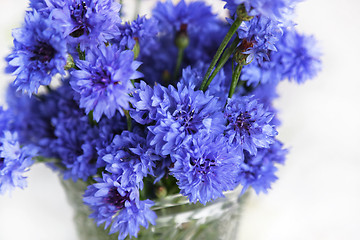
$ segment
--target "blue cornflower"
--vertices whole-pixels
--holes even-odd
[[[65,179],[71,178],[75,181],[79,179],[87,180],[88,177],[96,173],[98,165],[96,161],[98,159],[96,148],[103,139],[99,137],[99,130],[97,126],[92,124],[82,109],[79,109],[79,104],[74,99],[74,92],[67,81],[62,81],[63,85],[48,93],[39,95],[37,98],[29,98],[26,96],[16,96],[12,88],[8,93],[8,103],[11,111],[14,116],[15,128],[19,134],[19,139],[21,144],[31,144],[37,146],[43,157],[58,159],[57,165],[50,165],[55,169],[63,173]]]
[[[33,146],[26,146],[20,149],[20,144],[16,133],[12,133],[9,131],[3,131],[3,129],[0,129],[0,181],[0,194],[4,194],[5,192],[9,192],[17,187],[24,189],[27,185],[26,178],[24,174],[34,162],[32,159],[37,153],[37,148]]]
[[[208,19],[208,25],[200,29],[196,29],[196,31],[192,31],[189,28],[188,34],[190,38],[190,42],[188,47],[186,48],[185,52],[184,67],[187,64],[192,66],[199,63],[199,62],[210,63],[216,52],[218,47],[221,43],[229,29],[230,26],[216,17],[216,15],[213,15],[213,18]]]
[[[103,178],[96,178],[97,183],[89,186],[85,192],[83,200],[85,204],[89,206],[93,212],[90,217],[95,219],[98,225],[105,223],[105,228],[108,228],[111,223],[110,234],[115,233],[119,233],[118,239],[121,240],[125,239],[128,235],[137,237],[137,234],[140,229],[140,225],[146,228],[148,227],[148,222],[155,225],[156,214],[149,208],[155,204],[149,200],[139,201],[139,189],[135,187],[122,187],[115,174],[111,175],[103,174]]]
[[[223,132],[224,118],[221,112],[222,106],[216,97],[209,95],[208,92],[198,91],[178,83],[176,90],[171,84],[168,88],[163,90],[166,94],[162,95],[158,98],[155,93],[156,85],[154,88],[154,100],[160,103],[157,108],[156,122],[155,125],[147,127],[153,136],[150,143],[155,149],[158,154],[167,155],[174,151],[182,144],[191,139],[191,136],[203,129],[210,133],[216,134]]]
[[[192,138],[187,144],[182,146],[176,153],[171,155],[172,159],[174,162],[174,167],[170,168],[170,172],[178,181],[177,183],[180,189],[180,193],[188,197],[190,202],[194,203],[198,201],[203,204],[206,204],[207,202],[223,196],[223,191],[232,190],[236,185],[235,181],[238,175],[240,162],[235,151],[231,150],[224,137],[215,138],[206,132],[201,131]]]
[[[23,27],[18,29],[13,30],[14,43],[14,47],[13,51],[6,59],[8,63],[7,72],[11,73],[16,76],[14,83],[18,90],[26,92],[30,95],[37,92],[40,85],[49,85],[53,76],[58,73],[65,75],[64,67],[66,63],[67,53],[66,43],[59,28],[57,26],[51,19],[43,18],[37,11],[27,12],[25,19],[25,23]]]
[[[121,115],[120,113],[116,113],[112,118],[103,118],[98,122],[99,136],[96,140],[96,148],[98,156],[97,163],[97,167],[105,167],[106,163],[103,159],[102,159],[104,155],[109,154],[107,153],[111,151],[111,143],[116,135],[120,135],[123,131],[127,129],[127,126],[126,117],[122,116]]]
[[[141,63],[133,60],[134,56],[133,52],[129,50],[122,51],[114,45],[107,46],[102,45],[98,48],[95,48],[87,52],[85,61],[80,60],[75,62],[80,70],[75,70],[71,72],[72,77],[70,83],[73,88],[80,96],[80,107],[85,109],[86,113],[93,111],[93,117],[98,122],[104,113],[108,118],[113,117],[117,109],[124,116],[124,110],[129,110],[129,103],[133,103],[133,99],[130,95],[134,88],[130,80],[142,77],[142,74],[137,70]]]
[[[316,74],[321,70],[320,52],[313,36],[302,35],[293,30],[285,30],[283,36],[277,44],[278,51],[272,51],[269,55],[269,61],[265,61],[260,64],[258,62],[254,62],[243,68],[241,79],[246,82],[248,86],[251,85],[255,86],[260,83],[262,84],[271,83],[269,82],[276,83],[287,78],[296,82],[301,83],[316,76]]]
[[[225,132],[225,134],[228,138],[229,143],[239,147],[244,150],[248,151],[252,155],[257,155],[257,148],[269,148],[270,144],[274,143],[274,136],[278,134],[274,126],[271,125],[271,120],[275,117],[273,113],[267,111],[264,106],[251,96],[245,96],[241,97],[236,97],[228,100],[224,113],[228,123]]]
[[[191,66],[184,68],[182,72],[182,76],[179,82],[185,86],[198,90],[199,89],[208,66],[201,62],[198,62],[195,66],[191,67]],[[218,97],[220,101],[221,101],[225,104],[226,99],[227,95],[223,93],[228,91],[231,78],[227,77],[225,73],[224,69],[221,69],[217,75],[214,78],[206,91],[211,95]]]
[[[285,31],[285,33],[278,45],[278,53],[274,54],[274,62],[282,68],[283,78],[296,81],[297,83],[301,83],[316,76],[316,74],[320,71],[321,67],[321,63],[320,58],[321,54],[315,38],[312,36],[303,35],[294,30],[290,31]]]
[[[9,115],[13,115],[12,114],[9,110],[4,110],[2,106],[0,106],[0,136],[2,136],[2,132],[6,130],[9,130],[10,128],[11,117],[14,117]]]
[[[57,103],[57,111],[55,115],[51,117],[51,124],[53,127],[52,133],[55,137],[53,141],[54,147],[54,157],[61,160],[61,165],[66,169],[60,169],[64,175],[64,179],[72,178],[75,182],[78,179],[82,179],[85,181],[97,172],[97,167],[96,163],[97,155],[96,147],[98,136],[98,128],[91,123],[88,116],[86,116],[83,110],[79,108],[78,102],[74,100],[73,92],[68,84],[65,84],[56,90],[56,94],[60,96]]]
[[[120,26],[120,31],[119,42],[120,46],[125,47],[132,50],[138,40],[140,42],[147,41],[155,37],[158,32],[157,22],[156,20],[152,18],[148,19],[144,16],[137,16],[139,17],[130,23],[126,22],[124,25]]]
[[[85,49],[85,47],[94,46],[106,42],[119,34],[118,26],[121,22],[119,13],[121,5],[115,1],[111,0],[65,0],[61,1],[57,0],[48,0],[48,5],[51,10],[51,14],[53,17],[64,30],[64,36],[66,36],[69,43],[76,47],[80,44],[81,51]]]
[[[163,96],[167,90],[163,87],[159,85],[154,85],[154,89],[143,81],[140,81],[140,83],[135,83],[135,88],[133,96],[134,98],[133,109],[130,110],[130,114],[133,119],[137,122],[144,125],[149,124],[155,120],[157,112],[157,108],[159,104],[163,104],[168,102],[168,99],[160,97],[164,99],[164,102],[157,101],[156,95],[154,95],[154,90],[156,90],[156,93],[161,93],[161,96]]]
[[[225,8],[229,9],[232,17],[235,14],[237,9],[242,3],[249,15],[253,16],[257,16],[259,15],[264,16],[268,18],[275,19],[283,19],[288,13],[292,11],[294,4],[300,0],[222,0],[226,2]]]
[[[240,77],[242,81],[246,81],[246,85],[249,86],[258,86],[258,84],[265,84],[278,83],[283,77],[283,68],[273,60],[273,56],[278,54],[278,52],[271,52],[269,61],[264,61],[260,64],[256,61],[253,62],[248,65],[245,65],[242,70],[241,77]]]
[[[48,8],[46,3],[45,0],[30,0],[29,7],[30,8],[35,10],[39,12],[41,12],[46,9],[47,15],[50,13],[49,8]]]
[[[238,30],[238,36],[242,41],[239,47],[238,47],[242,53],[248,55],[246,62],[249,63],[254,59],[257,59],[260,63],[264,60],[269,60],[268,55],[270,51],[276,51],[275,43],[279,41],[283,33],[279,22],[270,19],[265,17],[255,17],[249,21],[242,22]]]
[[[52,91],[48,94],[42,94],[31,98],[16,91],[14,87],[10,85],[7,92],[7,103],[9,107],[8,111],[12,116],[13,120],[11,126],[18,134],[20,145],[25,145],[32,144],[39,148],[42,156],[48,158],[54,157],[54,152],[56,148],[54,145],[54,140],[57,136],[54,136],[54,127],[51,122],[51,120],[58,112],[58,103],[63,95],[55,91]],[[67,90],[67,91],[62,92],[66,94],[72,93]]]
[[[143,63],[142,70],[144,74],[146,82],[152,85],[156,82],[164,85],[168,85],[174,73],[177,59],[173,57],[178,55],[178,49],[174,42],[177,36],[187,37],[190,43],[185,49],[182,66],[194,65],[199,62],[210,63],[218,47],[226,33],[229,27],[219,20],[216,15],[212,13],[210,7],[201,2],[193,2],[188,4],[181,0],[178,5],[174,5],[170,0],[164,3],[159,2],[153,11],[153,16],[159,23],[159,32],[157,40],[145,43],[140,48],[145,50],[140,53],[139,57]],[[155,52],[158,54],[153,54]]]
[[[173,41],[167,36],[159,37],[154,41],[149,41],[142,44],[139,59],[143,63],[141,67],[141,71],[144,75],[144,81],[152,86],[158,83],[165,85],[169,84],[171,80],[171,77],[175,69],[176,61],[173,56],[177,56],[178,50]],[[156,54],[153,53],[156,52]]]
[[[169,0],[165,2],[158,2],[152,12],[154,18],[158,20],[159,24],[159,28],[160,32],[174,33],[175,33],[181,30],[185,27],[188,31],[196,31],[200,29],[210,25],[214,20],[215,16],[211,11],[211,7],[207,6],[204,2],[196,1],[188,4],[183,0],[181,0],[176,6]]]
[[[274,113],[274,117],[271,121],[270,124],[272,124],[276,126],[280,125],[278,120],[277,118],[276,111],[273,106],[273,100],[278,97],[277,91],[278,81],[273,81],[275,82],[271,82],[259,85],[251,92],[258,101],[260,103],[264,104],[264,107],[270,112]]]
[[[123,187],[132,186],[138,186],[142,190],[143,184],[142,179],[149,174],[153,175],[153,168],[155,168],[155,161],[158,159],[153,159],[152,155],[146,153],[148,149],[145,138],[136,133],[127,131],[123,131],[120,135],[116,135],[108,148],[106,149],[108,153],[104,155],[102,159],[107,163],[106,167],[105,169],[110,173],[123,176],[119,182]]]
[[[277,170],[275,163],[283,164],[285,160],[285,156],[288,151],[283,148],[283,144],[277,140],[268,148],[259,150],[256,156],[250,155],[246,150],[244,154],[244,160],[242,164],[241,162],[238,178],[239,183],[243,186],[242,192],[244,192],[250,187],[254,188],[257,194],[261,192],[267,193],[267,190],[271,188],[271,183],[277,180],[275,173]]]

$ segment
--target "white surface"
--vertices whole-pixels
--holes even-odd
[[[300,86],[286,82],[282,83],[279,89],[281,97],[276,103],[283,126],[279,129],[280,137],[291,150],[285,166],[280,166],[279,179],[268,195],[252,196],[245,209],[240,229],[242,240],[317,240],[321,239],[334,240],[342,239],[353,240],[360,239],[360,146],[360,95],[359,62],[360,50],[360,0],[309,0],[300,4],[298,10],[298,18],[299,28],[307,33],[313,33],[320,40],[324,54],[323,59],[323,71],[317,78]],[[42,166],[34,166],[29,173],[28,189],[15,191],[12,196],[0,196],[0,240],[76,240],[75,233],[72,223],[71,212],[55,174]],[[26,0],[1,0],[0,15],[0,53],[2,59],[11,45],[10,29],[19,26],[27,4]],[[2,76],[1,87],[10,76]],[[1,61],[0,66],[3,70],[5,61]],[[133,0],[124,0],[125,4]]]

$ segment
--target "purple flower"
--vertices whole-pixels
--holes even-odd
[[[149,174],[153,175],[153,168],[155,168],[155,161],[160,159],[154,159],[152,155],[147,153],[148,147],[145,138],[136,133],[127,131],[123,131],[120,135],[116,135],[110,145],[106,150],[108,153],[104,155],[102,159],[107,163],[106,167],[105,169],[109,172],[116,175],[122,176],[119,182],[123,187],[132,186],[137,186],[142,190],[143,184],[142,179]]]
[[[31,8],[39,12],[45,9],[46,9],[49,14],[49,10],[45,1],[46,0],[30,0],[29,7],[30,8]]]
[[[3,131],[3,129],[0,129],[0,181],[0,194],[4,194],[5,192],[9,192],[14,189],[18,187],[22,189],[27,186],[26,177],[23,175],[27,172],[34,161],[32,159],[37,153],[37,148],[32,146],[28,146],[21,148],[16,133],[12,133],[8,131]]]
[[[283,78],[288,78],[289,80],[293,80],[298,83],[302,83],[309,79],[315,77],[321,68],[321,63],[320,59],[321,55],[319,48],[315,39],[313,36],[308,36],[300,34],[294,30],[290,31],[286,31],[285,34],[281,40],[278,45],[278,53],[274,54],[274,62],[282,68]]]
[[[32,144],[39,148],[42,156],[48,158],[54,157],[54,152],[55,148],[54,143],[55,136],[54,135],[54,127],[51,123],[51,119],[58,113],[58,103],[63,96],[55,91],[53,91],[48,94],[42,94],[37,97],[29,97],[18,92],[16,90],[13,86],[9,86],[7,93],[7,103],[9,107],[8,111],[11,115],[13,119],[11,129],[17,132],[20,144],[25,145]],[[67,90],[61,93],[72,93]]]
[[[155,204],[149,200],[139,201],[139,189],[135,187],[122,187],[115,174],[111,175],[103,174],[103,178],[96,178],[97,183],[89,186],[84,195],[84,203],[90,207],[93,212],[90,217],[95,219],[98,225],[105,223],[105,228],[108,228],[111,223],[110,234],[115,233],[119,233],[118,239],[121,240],[125,239],[128,235],[137,237],[137,234],[140,229],[140,225],[146,228],[149,226],[148,222],[155,225],[156,214],[149,208]]]
[[[209,66],[201,62],[199,62],[193,67],[189,66],[183,69],[181,78],[179,82],[184,85],[195,90],[199,89],[202,82],[204,76],[208,67]],[[217,97],[225,106],[225,102],[227,99],[227,94],[223,94],[229,90],[230,82],[231,78],[227,77],[223,68],[219,72],[214,78],[208,88],[207,90],[208,94]]]
[[[244,186],[242,192],[244,192],[250,187],[254,188],[257,194],[261,192],[267,193],[267,190],[271,188],[271,183],[278,179],[275,175],[277,168],[275,167],[275,163],[283,164],[285,160],[285,155],[289,152],[285,149],[283,149],[283,145],[280,141],[276,140],[269,148],[259,150],[256,156],[250,155],[246,150],[244,156],[245,154],[244,162],[240,166],[240,170],[238,178],[239,183]]]
[[[148,19],[143,16],[137,16],[139,17],[130,23],[126,22],[125,24],[120,27],[120,36],[118,37],[120,46],[125,47],[132,50],[138,40],[141,44],[144,41],[148,41],[151,39],[155,37],[158,32],[157,22],[156,20],[152,18]]]
[[[152,135],[150,144],[155,147],[156,153],[163,155],[167,155],[174,151],[187,141],[191,139],[192,136],[201,130],[205,130],[209,133],[222,133],[224,125],[224,119],[221,111],[222,107],[217,98],[201,91],[196,91],[179,83],[176,90],[172,85],[162,91],[166,94],[160,95],[159,99],[156,95],[156,88],[164,88],[155,86],[154,89],[154,100],[160,103],[157,108],[156,120],[155,125],[147,127]]]
[[[14,47],[13,51],[6,59],[8,63],[7,72],[11,73],[16,76],[14,83],[18,90],[26,92],[30,95],[37,92],[40,85],[49,85],[53,76],[58,73],[65,75],[64,67],[66,63],[67,52],[66,43],[59,28],[57,26],[51,19],[43,18],[38,12],[34,11],[32,12],[27,12],[25,19],[25,23],[23,27],[18,29],[13,30],[14,43]]]
[[[66,36],[69,43],[76,47],[80,44],[81,51],[85,49],[85,47],[94,46],[104,43],[118,35],[119,31],[118,26],[121,22],[119,14],[121,6],[120,4],[112,0],[49,0],[47,3],[53,17],[64,30],[64,36]]]
[[[239,171],[239,166],[241,162],[236,158],[237,154],[234,151],[230,152],[229,146],[224,138],[220,137],[215,139],[214,137],[203,131],[195,135],[187,144],[182,146],[176,153],[171,155],[172,159],[174,162],[174,167],[170,169],[171,173],[178,181],[177,183],[180,189],[180,193],[188,197],[190,202],[194,203],[198,201],[203,204],[206,204],[207,202],[223,196],[223,191],[231,190],[236,186],[235,181],[237,175]]]
[[[205,3],[198,1],[192,2],[188,4],[183,0],[180,1],[177,5],[173,5],[172,1],[168,0],[165,3],[158,2],[153,11],[153,17],[159,21],[159,26],[160,32],[176,33],[181,30],[184,26],[191,31],[195,31],[208,26],[212,23],[216,16],[212,14],[210,7],[205,5]]]
[[[130,94],[134,89],[131,81],[129,80],[139,78],[143,75],[137,70],[141,63],[133,60],[134,56],[131,50],[122,51],[114,45],[106,47],[104,45],[87,52],[86,59],[85,61],[80,60],[76,63],[80,70],[75,70],[71,73],[72,77],[70,83],[73,88],[80,96],[80,107],[85,109],[85,110],[88,115],[90,111],[93,111],[93,117],[98,122],[104,113],[108,118],[113,117],[117,109],[124,116],[124,110],[129,110],[129,103],[134,102]]]
[[[269,148],[270,144],[274,143],[274,136],[278,134],[274,126],[271,125],[271,121],[275,115],[263,108],[263,104],[258,103],[258,101],[252,97],[244,96],[235,98],[229,99],[224,113],[228,123],[225,132],[225,136],[227,136],[229,143],[235,146],[247,151],[252,155],[256,155],[259,148]]]
[[[62,87],[58,88],[54,94],[59,94],[59,98],[57,104],[57,111],[55,115],[51,117],[51,124],[53,128],[51,132],[54,136],[52,143],[54,147],[53,151],[54,157],[61,160],[60,164],[66,169],[59,169],[64,175],[64,179],[72,178],[73,181],[80,179],[86,180],[97,172],[97,167],[96,163],[97,155],[96,147],[97,141],[99,135],[97,127],[91,124],[88,117],[79,106],[77,102],[73,100],[73,95],[74,93],[69,85],[63,85]]]
[[[249,86],[256,86],[259,84],[271,84],[275,83],[277,84],[283,78],[282,67],[273,60],[273,56],[278,54],[278,52],[271,52],[269,61],[264,61],[260,64],[256,61],[252,62],[248,65],[245,65],[242,70],[241,77],[241,81],[246,81],[246,85]]]
[[[293,30],[285,30],[283,36],[277,44],[277,51],[272,51],[269,55],[269,61],[265,61],[260,64],[259,62],[254,62],[244,67],[241,77],[242,80],[246,82],[248,86],[256,86],[257,84],[276,83],[287,78],[295,81],[298,83],[302,83],[309,79],[314,78],[321,68],[321,59],[320,61],[321,54],[313,36],[302,35]]]
[[[96,140],[96,148],[98,156],[97,163],[97,167],[105,167],[106,163],[103,159],[104,155],[109,154],[107,153],[111,151],[111,143],[116,135],[120,135],[123,131],[127,129],[127,125],[126,118],[120,115],[120,113],[116,113],[113,117],[109,119],[107,118],[103,118],[98,122],[99,136]]]
[[[159,102],[154,94],[154,89],[163,94],[161,95],[165,94],[166,89],[158,85],[155,85],[153,90],[153,88],[148,85],[143,81],[139,83],[135,83],[136,87],[133,94],[134,100],[133,104],[134,108],[130,110],[130,114],[133,119],[137,122],[141,124],[149,124],[155,120],[157,112],[157,106],[162,103]],[[168,101],[164,97],[164,105]]]
[[[2,136],[3,131],[8,130],[9,130],[10,127],[11,117],[13,117],[11,112],[9,110],[5,111],[1,105],[0,108],[0,136]]]
[[[292,11],[294,4],[300,0],[222,0],[226,2],[225,8],[229,9],[232,16],[236,13],[236,10],[242,3],[249,15],[254,16],[260,15],[268,18],[275,19],[283,19],[288,13]]]
[[[279,40],[283,33],[280,27],[279,22],[269,19],[265,17],[255,17],[249,21],[242,22],[238,30],[238,36],[242,41],[239,47],[243,53],[248,55],[246,62],[249,63],[254,59],[261,63],[264,59],[269,60],[268,55],[270,51],[276,51],[275,43]]]
[[[176,6],[170,1],[163,3],[159,2],[153,11],[153,17],[158,21],[159,29],[158,38],[154,41],[150,41],[142,44],[140,49],[145,50],[140,53],[139,57],[144,64],[142,66],[145,81],[152,86],[156,82],[167,86],[170,82],[174,74],[176,63],[176,57],[178,53],[178,49],[175,44],[176,37],[180,35],[188,38],[189,44],[185,49],[182,67],[190,65],[193,66],[199,62],[210,63],[229,27],[218,19],[216,15],[212,13],[210,7],[201,2],[193,2],[188,4],[181,0]]]

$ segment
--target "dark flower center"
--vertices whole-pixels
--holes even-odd
[[[211,168],[217,165],[214,159],[211,159],[207,158],[204,160],[203,161],[200,157],[199,159],[191,159],[190,162],[191,165],[194,166],[196,171],[201,174],[205,174],[209,173]]]
[[[125,196],[121,196],[116,187],[114,187],[109,190],[109,192],[107,198],[105,198],[106,203],[110,204],[114,206],[119,210],[123,209],[125,207],[125,203],[126,201],[130,201],[129,196],[130,198],[130,193],[128,192],[126,192]]]
[[[254,41],[249,41],[245,39],[243,39],[239,47],[238,48],[243,52],[254,46]]]
[[[104,70],[97,72],[96,73],[92,80],[94,84],[94,87],[105,88],[112,83],[111,79],[111,75],[108,71]]]
[[[70,12],[71,13],[71,17],[77,25],[69,35],[75,38],[79,37],[85,34],[89,34],[90,31],[86,25],[86,20],[85,16],[87,12],[88,9],[84,0],[80,3],[76,4]]]
[[[251,116],[248,111],[246,111],[244,112],[239,114],[236,119],[235,124],[236,127],[241,130],[245,130],[249,136],[250,134],[250,129],[252,125],[252,124],[256,121],[251,119]]]
[[[47,43],[41,42],[39,42],[39,43],[32,51],[34,55],[34,56],[31,57],[30,60],[35,61],[37,60],[42,62],[43,63],[48,62],[52,59],[54,58],[56,50],[55,52],[55,50],[52,46]]]
[[[181,126],[183,126],[184,127],[187,134],[193,134],[197,132],[197,129],[195,125],[196,124],[194,120],[195,109],[191,109],[191,105],[190,104],[184,109],[182,109],[178,111],[175,115],[175,119],[180,122]]]

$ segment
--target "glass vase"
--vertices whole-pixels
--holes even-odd
[[[246,193],[240,197],[239,196],[241,189],[239,188],[233,191],[225,193],[226,198],[220,198],[212,202],[207,203],[205,206],[199,203],[195,204],[189,203],[186,197],[178,194],[168,196],[160,200],[156,200],[153,209],[158,216],[155,226],[151,225],[146,229],[142,227],[138,235],[138,240],[234,240],[238,239],[238,231],[241,209],[248,194]],[[81,181],[74,182],[70,180],[60,180],[63,186],[69,202],[74,209],[75,214],[74,219],[78,235],[80,240],[118,240],[118,234],[109,235],[107,229],[105,230],[103,225],[98,227],[93,219],[89,218],[90,210],[82,201],[83,194],[87,186],[85,182]]]

